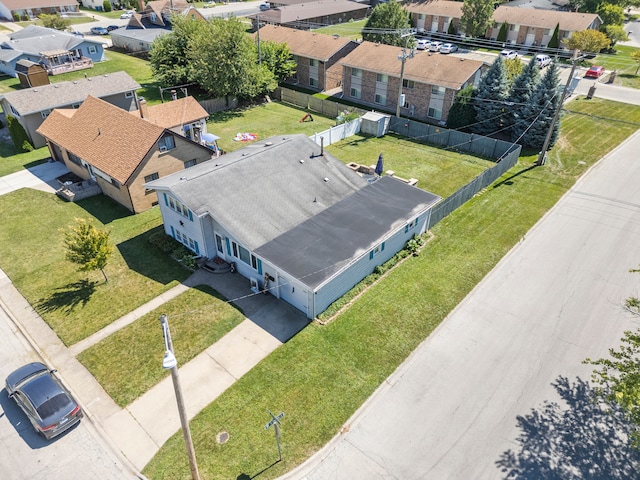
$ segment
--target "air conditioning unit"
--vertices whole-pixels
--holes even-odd
[[[159,148],[160,152],[165,152],[167,151],[167,147],[163,145],[164,146],[160,146]]]

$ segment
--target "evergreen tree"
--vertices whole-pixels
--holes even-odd
[[[446,126],[451,129],[459,129],[463,130],[476,122],[476,112],[472,104],[475,91],[473,85],[468,85],[468,86],[460,90],[456,96],[448,114]]]
[[[501,26],[501,27],[497,36],[497,41],[502,43],[506,42],[508,31],[508,24],[505,20]]]
[[[6,119],[7,125],[8,130],[17,151],[21,153],[31,151],[34,149],[30,142],[27,133],[23,127],[15,117],[11,115],[7,115]]]
[[[363,40],[379,43],[397,46],[405,46],[405,40],[397,31],[410,28],[410,21],[408,12],[399,2],[393,1],[385,3],[380,3],[374,8],[363,29]],[[409,47],[414,39],[409,38]]]
[[[515,80],[510,89],[509,96],[507,101],[509,105],[505,119],[506,123],[510,126],[511,140],[516,142],[531,122],[524,116],[525,110],[540,80],[540,70],[537,64],[536,58],[532,57],[530,61]]]
[[[551,38],[550,39],[547,45],[547,48],[552,49],[558,49],[559,47],[559,23],[558,23],[555,28]]]
[[[529,147],[537,150],[541,149],[544,144],[549,128],[553,128],[549,148],[553,146],[558,137],[559,127],[559,117],[553,126],[552,122],[556,109],[558,108],[562,93],[559,87],[559,71],[556,63],[554,60],[547,68],[546,72],[538,84],[525,109],[522,118],[529,122],[531,126],[522,137],[522,143],[525,147]]]
[[[457,30],[455,26],[454,22],[453,20],[449,22],[449,24],[447,32],[450,35],[455,35],[457,34]]]
[[[472,132],[484,135],[489,135],[498,131],[502,125],[502,118],[508,93],[508,84],[505,71],[504,62],[499,56],[486,73],[482,77],[472,102],[477,115],[477,122],[472,128]]]

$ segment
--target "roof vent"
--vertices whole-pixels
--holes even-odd
[[[328,177],[324,177],[324,179],[323,179],[325,183],[328,183],[329,182],[329,178]]]
[[[300,159],[299,162],[300,164],[304,164],[304,159]]]

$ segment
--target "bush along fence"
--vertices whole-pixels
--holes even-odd
[[[439,145],[445,148],[494,159],[496,166],[486,170],[433,208],[430,218],[430,228],[468,201],[476,194],[496,180],[517,163],[521,150],[521,145],[478,135],[447,129],[441,126],[431,125],[401,117],[391,117],[388,130],[401,136],[430,144]],[[345,105],[326,99],[319,99],[309,94],[280,87],[274,96],[284,103],[288,103],[330,116],[336,117],[345,109]],[[358,119],[309,137],[320,145],[320,137],[324,137],[324,144],[329,145],[359,132],[362,119]],[[364,114],[367,110],[353,109]],[[356,127],[354,122],[359,122]]]

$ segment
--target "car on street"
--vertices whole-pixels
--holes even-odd
[[[106,27],[106,30],[109,32],[116,30],[121,27],[115,25],[110,25]]]
[[[134,14],[135,12],[132,10],[128,10],[120,15],[120,19],[127,19],[131,18]]]
[[[509,59],[516,59],[518,56],[517,52],[513,50],[505,49],[500,52],[500,56],[505,60]]]
[[[211,8],[216,6],[216,3],[213,1],[208,1],[210,2],[206,2],[203,6],[203,8]]]
[[[551,57],[548,55],[543,54],[540,54],[536,55],[536,62],[539,68],[543,68],[547,66],[551,63]]]
[[[266,11],[270,9],[270,5],[267,3],[262,3],[264,4],[260,4],[259,7],[260,11]]]
[[[457,45],[449,43],[445,43],[439,48],[440,53],[446,54],[456,52],[458,49]]]
[[[90,33],[94,35],[106,35],[110,32],[107,29],[107,28],[99,26],[95,26],[97,27],[93,27],[90,29]]]
[[[417,41],[416,48],[419,50],[428,50],[430,46],[431,42],[429,40],[425,39],[418,39]]]
[[[5,384],[9,397],[13,398],[28,418],[37,433],[48,440],[62,433],[78,423],[83,416],[82,409],[69,392],[55,375],[56,370],[51,370],[41,362],[33,362],[19,368],[11,373],[6,379]]]
[[[438,52],[443,44],[442,42],[438,41],[432,41],[429,47],[429,51],[434,52]]]
[[[587,71],[585,74],[585,77],[592,78],[598,78],[602,75],[603,75],[605,71],[604,67],[600,66],[591,66]]]

